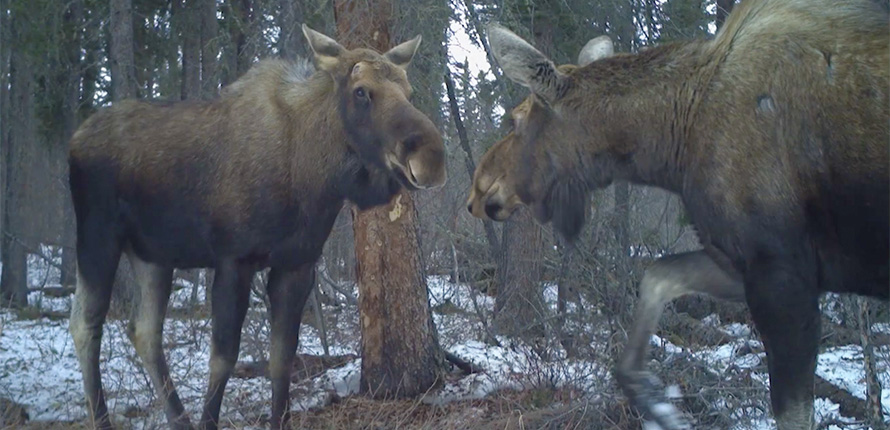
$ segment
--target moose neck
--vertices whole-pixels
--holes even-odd
[[[605,180],[618,179],[662,188],[680,194],[684,182],[689,145],[695,132],[693,128],[703,88],[708,84],[714,68],[702,53],[703,42],[688,42],[655,47],[638,54],[616,56],[593,64],[588,68],[577,70],[580,87],[585,85],[585,74],[591,84],[588,90],[580,93],[595,94],[598,112],[591,113],[588,117],[602,119],[595,123],[592,135],[610,143],[609,166],[602,172],[610,177]],[[589,163],[596,168],[598,163]]]

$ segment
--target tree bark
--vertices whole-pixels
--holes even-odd
[[[870,338],[871,325],[869,317],[869,304],[868,299],[860,296],[857,300],[859,304],[858,315],[858,322],[861,339],[860,343],[863,351],[863,358],[865,370],[866,387],[867,419],[874,428],[880,428],[884,426],[883,420],[882,403],[882,388],[877,376],[874,348],[873,342]]]
[[[529,210],[523,206],[505,224],[503,232],[501,260],[497,277],[497,292],[493,325],[494,330],[501,335],[533,338],[544,335],[542,322],[546,311],[544,305],[541,286],[543,250],[543,229],[536,223]]]
[[[33,70],[30,58],[23,49],[10,51],[9,69],[10,93],[10,125],[3,150],[5,161],[5,171],[3,195],[3,230],[0,239],[3,266],[0,278],[0,306],[23,307],[27,305],[27,255],[23,235],[26,231],[27,225],[25,190],[27,179],[28,160],[27,153],[34,146],[34,113]],[[11,29],[10,40],[14,41],[22,35],[21,20],[17,21],[10,16]]]
[[[177,0],[174,3],[174,14],[180,40],[182,56],[182,68],[181,91],[180,95],[182,100],[199,99],[201,95],[201,22],[200,5],[197,1]]]
[[[111,55],[109,59],[111,64],[112,88],[112,100],[117,101],[135,97],[137,85],[135,75],[135,64],[134,60],[132,0],[111,0],[111,16],[110,20],[111,34]]]
[[[501,252],[496,285],[497,294],[495,308],[494,330],[503,335],[541,336],[544,332],[541,322],[544,318],[546,310],[544,306],[541,283],[543,272],[543,232],[541,227],[525,207],[518,211],[506,222],[502,231]],[[553,50],[552,28],[553,24],[550,19],[533,20],[530,16],[528,22],[536,22],[533,29],[534,36],[533,44],[546,55]],[[508,112],[513,106],[504,106]]]
[[[299,57],[307,57],[306,43],[303,43],[300,25],[304,21],[303,8],[302,3],[291,0],[279,0],[279,4],[280,10],[277,18],[280,31],[279,38],[277,46],[279,54],[282,58],[293,60]]]
[[[137,83],[135,73],[135,68],[133,34],[133,9],[131,0],[111,0],[111,54],[110,58],[112,77],[112,100],[116,102],[124,99],[137,97]],[[128,259],[121,258],[115,276],[112,307],[114,312],[125,314],[132,310],[136,294],[135,278]]]
[[[3,239],[6,235],[7,218],[6,214],[8,204],[6,199],[7,195],[6,186],[7,162],[10,133],[10,93],[9,88],[10,48],[12,44],[11,33],[9,27],[8,6],[9,0],[0,0],[0,265],[5,262],[6,254],[6,248],[3,244]]]
[[[361,390],[376,397],[408,397],[423,393],[436,383],[443,362],[431,316],[427,291],[421,260],[415,206],[410,194],[403,189],[388,205],[361,212],[353,210],[356,259],[356,277],[359,287],[359,307],[362,335],[362,365]],[[390,36],[392,5],[388,0],[370,3],[359,0],[336,0],[334,5],[339,41],[349,48],[368,47],[384,52],[390,48]]]
[[[234,69],[236,72],[235,78],[242,76],[248,70],[256,56],[257,52],[255,21],[255,9],[253,0],[229,0],[231,14],[235,25],[234,26],[233,38],[235,42],[235,46]]]
[[[200,25],[201,81],[202,97],[206,99],[213,98],[218,94],[219,88],[219,77],[217,73],[217,54],[219,50],[218,35],[219,37],[219,24],[217,18],[217,11],[216,0],[205,0],[201,2],[200,19]]]
[[[71,34],[66,34],[64,53],[66,70],[63,76],[61,136],[58,145],[61,153],[59,170],[62,174],[63,179],[68,177],[67,150],[69,141],[76,129],[78,122],[78,107],[80,96],[81,67],[80,60],[80,52],[82,48],[82,24],[84,11],[82,0],[74,0],[68,3],[68,10],[65,15],[66,28],[73,30]],[[63,186],[63,194],[61,202],[63,229],[61,244],[62,248],[62,259],[60,284],[64,286],[71,286],[75,285],[76,264],[75,251],[76,233],[75,218],[67,180],[62,180]]]

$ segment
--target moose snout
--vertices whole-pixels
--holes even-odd
[[[418,129],[403,139],[400,144],[403,157],[404,174],[414,187],[421,189],[434,189],[443,186],[447,180],[446,159],[443,140],[439,132],[428,118],[422,116]]]

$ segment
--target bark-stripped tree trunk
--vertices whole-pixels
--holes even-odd
[[[415,206],[410,194],[403,190],[387,205],[366,211],[353,211],[356,260],[356,277],[359,287],[359,308],[362,333],[362,365],[361,390],[376,397],[402,397],[418,395],[433,386],[438,379],[442,359],[431,317],[427,289],[421,261]],[[335,0],[335,15],[339,41],[349,48],[368,47],[384,52],[391,47],[390,32],[392,16],[392,5],[389,1],[367,2],[360,0]]]

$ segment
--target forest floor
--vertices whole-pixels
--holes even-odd
[[[374,400],[358,394],[360,377],[358,311],[346,300],[324,308],[324,325],[328,346],[326,355],[318,328],[307,317],[301,330],[300,359],[295,369],[291,395],[294,428],[331,429],[526,429],[549,428],[632,429],[657,427],[642,424],[618,389],[610,372],[609,341],[621,348],[624,339],[591,319],[576,321],[577,331],[589,334],[589,347],[571,357],[555,342],[539,346],[489,335],[487,329],[495,300],[465,284],[448,282],[446,277],[432,276],[427,279],[441,345],[448,351],[482,369],[469,375],[455,368],[445,375],[440,385],[419,398],[408,400]],[[71,296],[51,297],[45,293],[53,290],[51,267],[32,260],[29,278],[33,288],[26,311],[0,311],[0,410],[0,426],[31,429],[82,428],[85,412],[81,376],[68,330],[68,318]],[[723,323],[713,314],[700,323],[725,335],[723,340],[710,345],[682,341],[679,337],[653,336],[649,368],[665,382],[678,407],[692,417],[696,428],[752,430],[775,428],[769,413],[765,356],[760,341],[745,323]],[[210,325],[204,305],[205,289],[178,278],[165,327],[165,349],[178,392],[193,420],[199,418],[208,371]],[[166,421],[132,346],[125,335],[126,320],[110,317],[104,332],[101,367],[109,407],[119,428],[147,429],[166,428]],[[244,330],[238,368],[227,387],[222,409],[222,428],[262,428],[270,407],[270,383],[263,376],[268,335],[263,298],[254,295]],[[857,344],[825,346],[819,354],[816,417],[824,429],[869,429],[855,414],[865,398],[864,370],[861,347]],[[890,426],[890,345],[876,347],[878,373],[883,386],[884,421]],[[556,286],[545,285],[545,301],[556,309]],[[880,323],[871,328],[875,335],[890,335],[890,324]],[[592,315],[598,312],[594,303],[570,303],[570,310],[585,307]],[[28,415],[28,423],[11,425],[10,415]]]

